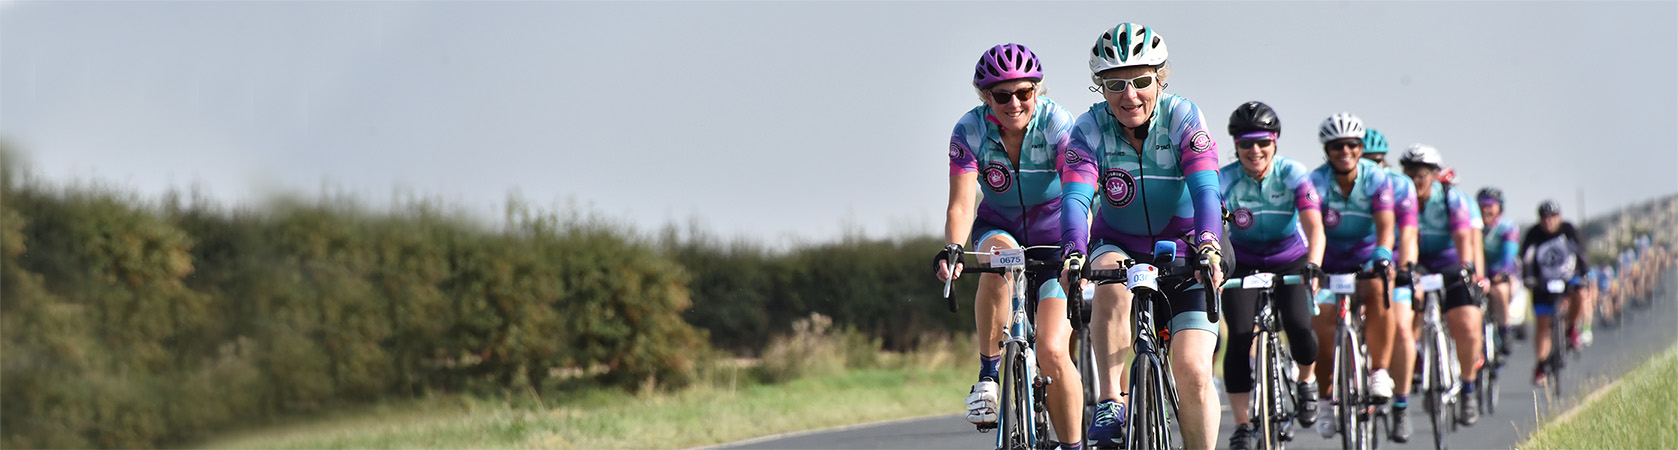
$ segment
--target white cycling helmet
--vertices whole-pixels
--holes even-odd
[[[1167,47],[1162,37],[1151,28],[1140,24],[1126,22],[1119,24],[1099,37],[1092,49],[1089,63],[1092,74],[1116,68],[1138,66],[1157,66],[1165,63],[1168,57]]]
[[[1406,149],[1400,160],[1401,164],[1418,164],[1431,165],[1437,167],[1443,167],[1443,161],[1441,153],[1435,148],[1425,144],[1418,143],[1410,146]]]
[[[1352,138],[1362,140],[1366,134],[1366,130],[1361,119],[1349,113],[1344,112],[1333,115],[1321,123],[1319,130],[1319,139],[1322,144],[1338,139]]]

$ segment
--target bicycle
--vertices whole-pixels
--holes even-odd
[[[1442,274],[1426,274],[1414,276],[1414,288],[1424,296],[1416,306],[1423,321],[1417,332],[1418,378],[1423,399],[1424,409],[1430,416],[1435,448],[1441,450],[1446,448],[1444,434],[1448,425],[1454,432],[1456,425],[1457,396],[1461,388],[1458,382],[1461,370],[1453,340],[1448,336],[1440,305],[1445,287]]]
[[[1569,300],[1569,288],[1567,280],[1563,279],[1547,280],[1534,288],[1540,288],[1556,296],[1554,313],[1550,321],[1551,348],[1549,354],[1539,363],[1541,368],[1545,373],[1545,381],[1558,399],[1562,395],[1561,380],[1561,372],[1565,365],[1564,356],[1569,344],[1564,331],[1567,326],[1567,312]]]
[[[1504,338],[1491,313],[1482,314],[1483,321],[1481,355],[1483,363],[1478,369],[1477,383],[1480,388],[1475,391],[1479,398],[1479,410],[1485,414],[1495,414],[1500,390],[1499,381],[1501,368],[1506,364],[1505,356],[1498,349],[1504,345]],[[1477,285],[1471,284],[1471,291],[1482,305],[1486,304],[1483,291],[1476,289]]]
[[[1093,290],[1082,290],[1082,284],[1073,280],[1068,296],[1070,302],[1079,299],[1068,307],[1069,320],[1073,328],[1074,345],[1069,350],[1073,352],[1073,363],[1077,368],[1082,380],[1083,412],[1081,429],[1089,430],[1094,419],[1095,407],[1099,401],[1100,383],[1097,373],[1095,351],[1092,345],[1089,324],[1093,311]],[[1081,266],[1074,262],[1071,268],[1075,272],[1081,270]]]
[[[1176,242],[1158,241],[1153,250],[1153,264],[1137,262],[1134,258],[1121,261],[1119,269],[1085,269],[1075,273],[1070,284],[1077,284],[1080,279],[1097,282],[1123,280],[1132,294],[1133,349],[1134,357],[1130,367],[1130,384],[1120,395],[1130,398],[1124,434],[1127,450],[1169,450],[1174,448],[1171,430],[1172,417],[1177,415],[1178,397],[1174,378],[1169,367],[1169,330],[1155,330],[1155,309],[1165,311],[1164,317],[1171,317],[1170,308],[1161,286],[1183,289],[1196,282],[1195,275],[1210,263],[1203,257],[1187,264],[1178,263],[1175,258]],[[1217,290],[1208,288],[1208,319],[1214,323],[1218,321]]]
[[[1059,271],[1060,261],[1026,257],[1029,251],[1058,250],[1059,246],[1032,246],[1021,249],[996,249],[989,252],[960,252],[970,255],[989,254],[991,262],[988,267],[964,266],[961,274],[994,273],[1008,276],[1012,281],[1010,318],[1007,326],[1008,336],[998,344],[1005,351],[999,367],[1000,381],[998,423],[988,425],[975,425],[980,432],[1001,428],[996,439],[996,448],[1000,450],[1043,450],[1057,448],[1059,443],[1054,442],[1055,431],[1047,413],[1047,387],[1054,381],[1041,374],[1034,351],[1035,327],[1031,319],[1035,314],[1035,304],[1028,299],[1027,286],[1038,285],[1037,274],[1046,271]],[[945,282],[944,295],[951,310],[956,310],[951,288],[954,276]],[[952,273],[956,262],[962,258],[954,248],[948,248],[947,260]]]
[[[1391,278],[1387,275],[1390,262],[1383,262],[1363,272],[1327,274],[1329,290],[1335,297],[1339,310],[1334,341],[1333,404],[1344,449],[1366,450],[1375,448],[1378,444],[1373,437],[1375,420],[1385,415],[1370,392],[1371,373],[1367,347],[1361,338],[1364,329],[1360,298],[1356,293],[1356,280],[1379,278],[1383,280],[1382,295],[1386,306],[1390,307]]]
[[[1256,366],[1253,371],[1255,379],[1253,397],[1249,410],[1251,422],[1258,425],[1259,449],[1283,449],[1293,436],[1293,420],[1297,414],[1297,369],[1287,346],[1281,345],[1278,333],[1282,330],[1279,317],[1273,309],[1274,299],[1275,273],[1259,272],[1241,278],[1227,280],[1221,288],[1228,289],[1258,289],[1258,306],[1254,321],[1257,332],[1253,341],[1257,348],[1253,361]],[[1299,285],[1305,280],[1301,275],[1283,275],[1280,282],[1285,285]],[[1228,351],[1240,351],[1245,349],[1229,349]]]

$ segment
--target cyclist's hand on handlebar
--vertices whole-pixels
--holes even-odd
[[[942,251],[941,249],[935,258],[936,274],[940,282],[944,282],[953,279],[959,279],[964,264],[961,259],[963,254],[963,247],[959,244],[948,244]],[[952,271],[948,261],[954,254],[955,262],[954,271]]]
[[[1223,285],[1224,279],[1224,275],[1222,271],[1221,254],[1216,241],[1206,241],[1201,244],[1197,250],[1204,265],[1202,268],[1211,278],[1210,283],[1206,285],[1214,287]],[[1201,279],[1202,283],[1208,280]]]
[[[1063,268],[1060,274],[1059,280],[1064,290],[1069,293],[1073,291],[1072,286],[1073,274],[1080,274],[1080,279],[1078,282],[1082,288],[1081,274],[1084,266],[1087,263],[1083,254],[1075,251],[1067,251],[1063,253]]]

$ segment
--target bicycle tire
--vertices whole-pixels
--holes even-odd
[[[1551,351],[1547,361],[1548,367],[1547,382],[1549,383],[1555,397],[1559,399],[1563,392],[1561,386],[1562,379],[1561,374],[1566,343],[1564,329],[1565,316],[1560,308],[1558,309],[1556,315],[1552,317],[1551,324]],[[1565,303],[1565,298],[1559,301]]]
[[[1273,350],[1272,364],[1276,387],[1273,403],[1277,405],[1276,414],[1279,442],[1290,442],[1293,438],[1294,421],[1298,414],[1299,385],[1296,379],[1297,373],[1290,373],[1296,366],[1290,350],[1281,341],[1276,333],[1270,333],[1270,345]]]
[[[1026,366],[1027,362],[1021,344],[1016,342],[1005,343],[1004,361],[1007,370],[1003,378],[1006,383],[1001,392],[1006,398],[998,403],[1003,410],[999,416],[1000,448],[1012,450],[1031,450],[1031,431],[1028,427],[1032,426],[1030,407],[1031,389]]]
[[[1272,395],[1274,395],[1272,373],[1273,362],[1270,353],[1269,332],[1260,331],[1253,341],[1258,347],[1254,360],[1256,364],[1253,374],[1259,379],[1255,386],[1251,400],[1252,409],[1255,414],[1250,414],[1250,422],[1257,425],[1260,449],[1270,449],[1277,448],[1276,436],[1274,432]]]
[[[1441,376],[1443,372],[1440,368],[1440,329],[1428,325],[1424,330],[1425,340],[1421,349],[1423,369],[1421,373],[1424,378],[1424,407],[1429,415],[1435,450],[1445,450],[1446,411],[1447,405],[1445,398],[1447,389]]]
[[[1085,326],[1077,330],[1078,346],[1078,361],[1079,373],[1082,380],[1083,408],[1084,413],[1081,417],[1081,430],[1089,430],[1093,423],[1093,418],[1095,407],[1099,400],[1100,387],[1096,371],[1095,356],[1089,333],[1089,328]]]
[[[1485,361],[1480,370],[1478,378],[1479,382],[1480,408],[1487,415],[1494,414],[1496,407],[1499,390],[1498,381],[1498,366],[1503,364],[1503,356],[1497,353],[1497,348],[1502,338],[1493,322],[1487,321],[1484,326],[1483,335],[1482,355]]]
[[[1340,429],[1342,448],[1346,450],[1358,449],[1356,422],[1356,410],[1357,396],[1354,384],[1356,359],[1350,350],[1357,343],[1348,330],[1342,329],[1336,334],[1335,367],[1335,376],[1334,385],[1337,420]]]

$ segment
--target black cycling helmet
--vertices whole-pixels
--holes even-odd
[[[1477,198],[1480,202],[1493,201],[1498,205],[1503,205],[1504,201],[1504,195],[1502,191],[1496,187],[1488,186],[1479,190],[1477,194]]]
[[[1228,130],[1232,137],[1255,131],[1266,131],[1279,134],[1281,129],[1278,117],[1271,107],[1261,102],[1251,101],[1237,107],[1230,117],[1228,125]]]
[[[1559,204],[1552,200],[1545,200],[1539,205],[1538,212],[1541,218],[1559,215],[1561,214],[1561,208]]]

